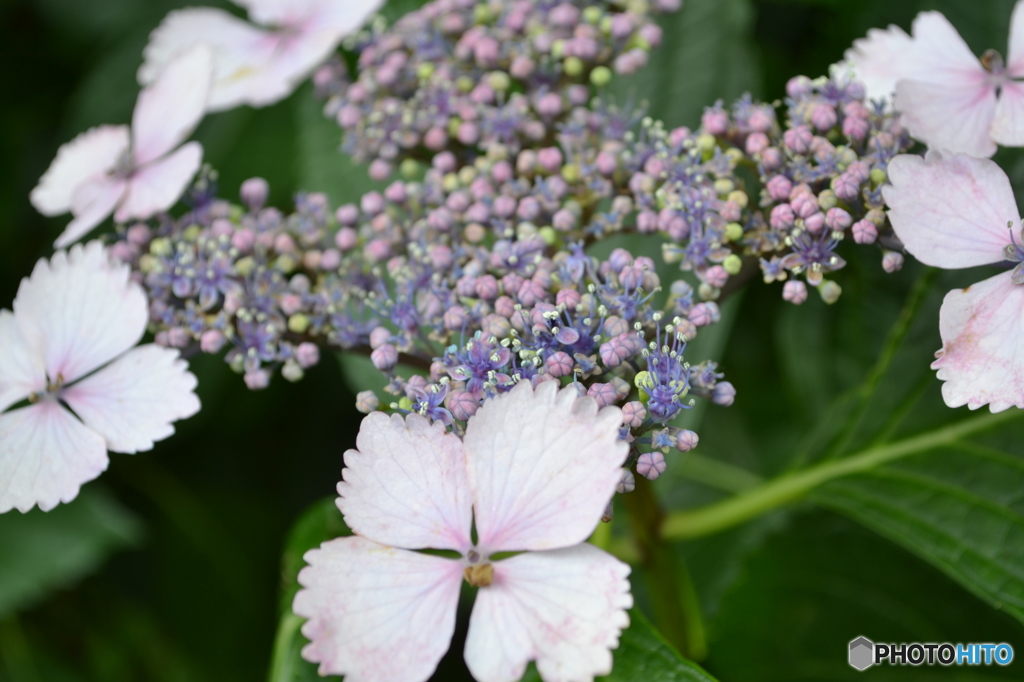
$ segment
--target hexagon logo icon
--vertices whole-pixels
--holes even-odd
[[[849,642],[849,664],[857,670],[862,671],[873,665],[873,652],[874,646],[873,642],[862,636],[861,636]]]

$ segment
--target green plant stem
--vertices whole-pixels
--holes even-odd
[[[796,472],[784,475],[748,491],[722,501],[698,509],[674,512],[666,517],[660,528],[662,539],[674,540],[698,537],[711,534],[739,524],[771,510],[800,499],[813,489],[826,482],[844,476],[864,471],[888,462],[953,442],[968,435],[987,429],[1020,416],[1023,412],[1019,410],[1009,410],[1005,412],[974,417],[934,431],[887,445],[869,448],[847,458],[827,462]]]
[[[644,477],[637,477],[635,490],[621,497],[629,515],[634,537],[640,550],[642,571],[652,598],[655,620],[663,635],[686,657],[693,660],[700,660],[706,656],[707,646],[703,622],[695,592],[687,570],[671,546],[661,541],[658,531],[665,518],[650,483]]]
[[[700,455],[694,452],[689,452],[676,464],[679,474],[688,479],[725,492],[738,493],[751,489],[763,483],[763,478],[745,469],[708,456]]]
[[[270,668],[269,682],[287,682],[295,678],[295,650],[292,645],[293,641],[300,631],[304,619],[295,615],[289,610],[284,613],[279,622],[274,644]]]

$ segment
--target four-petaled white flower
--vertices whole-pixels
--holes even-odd
[[[208,111],[221,111],[241,105],[266,106],[287,97],[314,68],[324,62],[344,37],[360,27],[367,17],[382,4],[382,0],[232,0],[247,9],[252,20],[268,28],[260,28],[225,11],[213,8],[188,8],[171,12],[153,32],[144,51],[144,63],[138,73],[139,83],[146,84],[152,82],[168,60],[185,47],[201,43],[213,46],[215,53],[215,75],[208,107]]]
[[[954,408],[965,404],[974,410],[988,403],[993,413],[1015,406],[1024,409],[1024,251],[1013,232],[1020,236],[1020,216],[1009,180],[997,164],[989,160],[932,151],[924,158],[914,155],[899,155],[888,164],[891,185],[882,189],[893,228],[910,253],[926,264],[943,268],[963,268],[1009,261],[1019,263],[1012,271],[1003,272],[969,287],[948,292],[942,304],[939,323],[943,346],[932,365],[943,384],[942,391],[946,404]]]
[[[61,248],[77,241],[113,213],[118,222],[146,218],[173,206],[201,166],[202,146],[194,141],[174,149],[190,135],[203,116],[212,76],[212,52],[205,46],[195,46],[170,60],[153,84],[141,91],[136,103],[131,126],[101,126],[85,132],[60,148],[56,157],[31,194],[31,202],[43,215],[56,216],[70,211],[75,217],[55,242]]]
[[[108,253],[98,241],[40,260],[31,275],[22,281],[11,311],[0,311],[0,513],[16,508],[24,512],[37,505],[45,511],[75,498],[82,484],[98,476],[108,465],[107,451],[130,453],[151,449],[154,443],[174,433],[172,422],[193,415],[201,406],[193,390],[197,381],[175,351],[154,345],[135,346],[145,331],[149,311],[143,289],[129,280],[129,267],[110,262]]]
[[[897,26],[869,31],[867,39],[857,40],[845,56],[856,77],[864,83],[869,99],[889,98],[895,91],[894,105],[909,133],[934,148],[984,157],[994,154],[998,145],[1024,146],[1024,82],[1017,80],[1024,78],[1024,2],[1018,2],[1011,16],[1008,59],[1005,63],[997,52],[990,50],[979,61],[956,30],[940,12],[922,12],[914,19],[911,37]]]
[[[622,412],[613,406],[599,410],[593,398],[579,397],[573,385],[560,390],[556,381],[535,387],[524,381],[509,392],[487,402],[469,422],[464,441],[416,413],[403,418],[375,412],[363,419],[355,449],[346,452],[338,505],[356,536],[335,539],[308,553],[293,611],[309,620],[301,630],[311,641],[302,654],[320,665],[320,674],[344,674],[347,682],[421,682],[428,679],[451,642],[462,578],[478,587],[464,655],[470,672],[481,682],[519,681],[531,659],[546,682],[580,682],[609,672],[620,631],[629,624],[629,566],[584,541],[595,528],[620,478],[628,446],[617,438]],[[458,551],[460,560],[410,551],[428,548]],[[512,551],[525,552],[497,561],[494,554]],[[470,537],[474,522],[478,541]]]

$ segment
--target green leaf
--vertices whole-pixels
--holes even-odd
[[[60,505],[50,512],[43,512],[36,509],[24,514],[13,511],[0,516],[0,621],[6,615],[34,604],[53,590],[68,587],[97,569],[114,552],[136,543],[142,535],[142,527],[136,517],[107,494],[94,487],[88,487],[73,503]]]

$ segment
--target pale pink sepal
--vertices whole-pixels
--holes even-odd
[[[130,135],[128,127],[123,125],[116,126],[106,125],[90,129],[59,148],[57,155],[30,195],[31,204],[43,215],[54,216],[71,211],[74,191],[87,180],[112,170],[121,156],[128,153],[130,144]]]
[[[344,675],[346,682],[423,682],[429,678],[448,648],[454,631],[456,611],[462,579],[462,564],[458,561],[384,546],[360,537],[345,537],[328,542],[305,554],[307,565],[297,579],[304,588],[296,595],[293,607],[295,614],[309,619],[301,629],[311,643],[303,649],[303,658],[320,664],[319,673]]]
[[[62,379],[64,384],[71,383],[114,359],[136,344],[144,333],[148,316],[148,307],[145,295],[140,287],[129,282],[130,268],[126,265],[112,264],[102,244],[96,240],[84,246],[76,244],[69,252],[59,251],[49,260],[39,260],[30,277],[23,279],[13,304],[15,317],[19,330],[31,347],[44,358],[46,371],[51,380]]]
[[[46,390],[46,377],[42,356],[32,349],[18,330],[14,317],[10,311],[0,309],[0,412],[27,398],[33,393]]]
[[[465,652],[466,663],[477,682],[515,682],[521,678],[529,661],[534,659],[543,682],[587,682],[612,670],[612,650],[618,646],[620,632],[629,625],[628,609],[633,605],[628,579],[629,566],[594,546],[585,543],[569,548],[545,552],[529,552],[495,563],[493,584],[479,590],[471,617]]]
[[[117,209],[115,219],[119,222],[125,222],[132,219],[143,219],[173,206],[184,192],[200,167],[203,151],[200,143],[193,141],[185,144],[172,153],[137,170],[132,177],[123,201]]]
[[[86,427],[57,402],[50,399],[0,415],[0,514],[15,508],[22,512],[28,512],[34,505],[45,511],[75,498],[82,484],[95,478],[106,469],[108,462],[107,451],[102,437]]]
[[[628,452],[628,445],[617,438],[622,414],[618,407],[606,407],[599,411],[595,399],[579,396],[574,385],[559,390],[557,382],[544,382],[535,388],[528,382],[520,382],[514,389],[487,401],[468,423],[465,444],[470,485],[474,495],[475,521],[480,547],[487,551],[556,549],[581,543],[593,532],[622,475],[620,468]]]
[[[176,350],[149,344],[131,350],[110,364],[63,391],[62,397],[88,427],[104,437],[108,449],[115,452],[134,453],[152,449],[154,443],[174,434],[173,422],[193,415],[200,410],[200,402],[194,392],[197,382]]]
[[[926,142],[931,148],[946,149],[979,157],[988,157],[995,153],[997,146],[991,137],[997,102],[995,86],[985,83],[985,73],[980,68],[975,81],[957,82],[953,80],[937,83],[903,79],[896,86],[895,108],[901,113],[901,121],[913,137]]]
[[[364,418],[356,441],[357,449],[346,451],[343,479],[338,485],[338,505],[352,531],[377,542],[409,549],[431,548],[464,551],[471,547],[472,498],[466,473],[466,457],[461,439],[447,432],[441,422],[431,422],[421,415],[411,414],[405,417],[374,412]]]
[[[114,175],[100,175],[84,182],[76,189],[72,203],[73,219],[55,241],[55,248],[65,248],[78,241],[106,219],[123,199],[128,187],[128,182],[125,178]]]
[[[1024,146],[1024,84],[1017,81],[1008,81],[1002,85],[998,103],[996,107],[991,131],[992,139],[999,144],[1006,146]]]
[[[973,410],[988,404],[993,413],[1013,407],[1024,408],[1024,285],[1011,283],[1011,273],[1005,272],[962,289],[953,290],[946,295],[940,311],[940,332],[943,343],[941,354],[932,364],[943,384],[942,393],[947,405],[951,407],[966,405]]]
[[[890,206],[888,214],[894,230],[909,252],[926,264],[946,268],[962,268],[1003,261],[1003,247],[1011,242],[1008,222],[1019,226],[1020,217],[1009,181],[998,165],[987,159],[931,151],[925,158],[914,155],[899,155],[890,162],[888,171],[891,185],[883,188],[884,201]]]
[[[1008,44],[1009,49],[1006,60],[1006,71],[1013,78],[1024,78],[1024,0],[1018,0],[1011,15],[1009,39]]]

